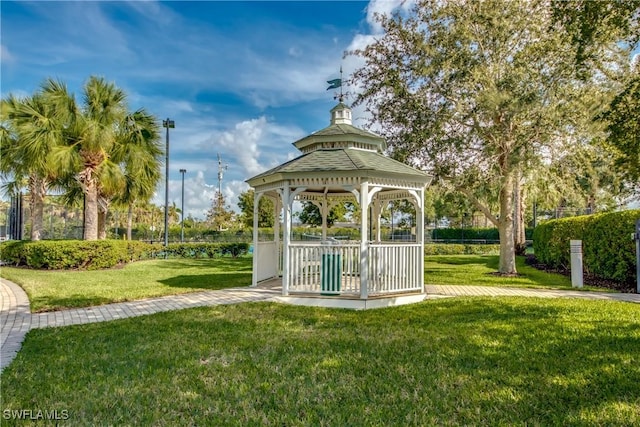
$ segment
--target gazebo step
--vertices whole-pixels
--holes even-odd
[[[316,295],[301,295],[279,296],[274,298],[275,301],[295,305],[331,308],[340,308],[357,310],[361,310],[390,307],[420,302],[424,300],[427,295],[423,293],[415,293],[411,294],[391,295],[383,295],[373,296],[365,300],[360,299],[355,296],[342,295],[331,297]]]

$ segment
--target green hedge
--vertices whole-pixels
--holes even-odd
[[[4,262],[18,266],[27,266],[32,268],[53,270],[62,269],[84,269],[91,270],[114,267],[119,264],[152,257],[162,246],[158,244],[152,244],[136,241],[104,240],[97,241],[59,240],[61,241],[48,240],[44,241],[8,241],[0,244],[0,258]]]
[[[627,210],[627,211],[607,213],[594,215],[573,217],[547,221],[536,227],[533,238],[534,253],[537,259],[542,263],[555,268],[568,268],[570,264],[570,240],[582,240],[583,252],[583,261],[585,272],[605,279],[609,279],[628,284],[633,284],[636,280],[636,265],[635,244],[631,237],[635,229],[635,223],[640,217],[640,210]]]
[[[249,243],[238,242],[232,243],[171,243],[164,249],[160,255],[166,255],[170,257],[193,258],[211,258],[223,256],[229,256],[236,257],[247,254],[249,249]]]
[[[63,240],[57,241],[47,240],[45,241],[8,241],[0,243],[0,259],[5,263],[17,266],[26,266],[31,268],[55,270],[64,269],[80,269],[93,270],[112,267],[132,261],[162,257],[211,258],[223,256],[230,256],[235,257],[248,253],[249,243],[181,243],[169,244],[166,249],[159,243],[152,244],[138,241],[106,240],[93,241],[71,240]]]
[[[424,251],[424,255],[476,255],[495,254],[499,254],[500,249],[500,245],[468,244],[425,244]]]
[[[435,228],[431,230],[431,238],[435,240],[460,240],[464,238],[464,240],[480,240],[499,241],[499,232],[497,228],[485,228],[481,227],[473,228]],[[525,228],[525,235],[526,239],[532,239],[534,228]]]

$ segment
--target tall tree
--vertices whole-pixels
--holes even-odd
[[[138,202],[146,203],[152,198],[157,184],[161,178],[161,159],[164,152],[160,139],[159,125],[157,119],[142,108],[132,113],[128,114],[118,128],[118,138],[120,142],[114,155],[123,168],[124,182],[123,189],[115,198],[116,203],[127,206],[127,239],[131,240],[134,205]]]
[[[613,100],[608,109],[601,117],[607,125],[608,136],[606,142],[614,151],[616,158],[616,165],[621,170],[626,181],[630,183],[632,191],[640,194],[640,63],[636,63],[635,76],[629,83]]]
[[[253,227],[254,196],[255,192],[251,189],[240,194],[238,200],[238,206],[241,212],[240,219],[244,226],[249,227]],[[274,223],[274,206],[272,198],[262,196],[259,202],[258,211],[258,227],[273,227]]]
[[[394,157],[421,166],[466,194],[475,205],[500,231],[500,253],[499,272],[508,275],[517,273],[515,261],[513,193],[519,174],[527,170],[531,162],[556,149],[558,145],[579,140],[585,107],[579,101],[588,87],[575,80],[572,53],[566,33],[555,29],[547,1],[526,2],[491,0],[481,2],[468,0],[419,0],[409,13],[397,12],[390,16],[380,15],[376,17],[385,33],[363,49],[351,53],[365,59],[365,64],[354,73],[353,80],[365,89],[357,96],[356,104],[365,104],[374,121],[380,123]],[[608,53],[612,70],[619,65],[616,61],[623,56],[622,47],[613,45]],[[492,212],[486,200],[497,199],[498,212]]]
[[[217,190],[212,203],[212,208],[207,213],[207,221],[211,223],[218,231],[222,231],[232,225],[234,217],[233,213],[231,210],[230,206],[226,205],[226,201],[224,195]]]
[[[53,108],[43,98],[37,91],[34,95],[20,98],[11,95],[2,100],[0,113],[3,124],[2,141],[0,141],[0,172],[10,185],[7,189],[9,193],[16,193],[25,182],[29,194],[30,218],[31,227],[30,236],[31,240],[40,240],[43,228],[43,218],[44,200],[47,193],[60,173],[60,165],[54,162],[50,154],[62,141],[61,128],[60,123],[56,120]]]
[[[553,20],[561,25],[570,37],[570,41],[573,47],[574,61],[577,66],[578,74],[584,77],[588,76],[590,70],[601,69],[602,49],[606,49],[612,42],[624,42],[629,44],[630,50],[634,50],[640,40],[640,0],[552,0],[551,7]]]
[[[83,105],[78,105],[63,83],[48,79],[43,87],[44,96],[54,105],[61,119],[65,123],[66,145],[57,150],[56,157],[61,164],[72,166],[68,168],[77,172],[73,174],[84,194],[84,240],[96,240],[99,236],[99,196],[101,191],[108,194],[123,181],[123,175],[119,165],[110,158],[118,143],[117,136],[118,124],[122,123],[127,114],[126,94],[113,83],[108,82],[102,78],[91,76],[83,87]]]
[[[300,221],[304,224],[318,226],[322,225],[322,216],[320,212],[320,208],[312,202],[304,201],[302,204],[302,209],[298,214]],[[327,216],[327,226],[330,227],[337,221],[344,220],[347,210],[346,203],[338,203],[331,208]]]

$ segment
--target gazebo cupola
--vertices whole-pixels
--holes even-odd
[[[302,154],[298,157],[247,180],[248,184],[255,189],[254,210],[254,247],[253,286],[264,280],[282,279],[282,296],[288,299],[317,305],[320,301],[329,301],[325,305],[340,305],[339,300],[361,301],[366,307],[367,301],[376,300],[378,304],[399,303],[398,295],[409,296],[410,300],[423,299],[424,191],[431,180],[430,175],[383,155],[386,145],[383,138],[371,132],[352,126],[352,110],[341,101],[331,111],[331,125],[292,143]],[[416,208],[416,233],[412,242],[381,242],[380,221],[382,210],[390,201],[408,199]],[[345,202],[357,203],[360,208],[360,241],[339,241],[327,239],[327,217],[332,207]],[[319,208],[322,218],[322,235],[319,241],[292,241],[291,224],[292,205],[295,200],[314,203]],[[274,239],[268,242],[259,240],[258,225],[258,201],[264,196],[273,198],[275,207]]]
[[[330,126],[301,139],[292,144],[304,154],[321,149],[333,149],[356,148],[380,153],[386,148],[386,144],[383,138],[367,131],[356,128],[352,124],[352,112],[350,108],[341,102],[330,111],[331,115],[331,122]]]

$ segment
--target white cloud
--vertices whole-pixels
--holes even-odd
[[[214,131],[198,143],[195,152],[199,153],[200,158],[205,158],[217,159],[217,155],[221,154],[223,162],[230,165],[228,175],[233,168],[234,173],[247,179],[273,166],[274,161],[279,163],[284,160],[288,152],[296,150],[289,144],[304,135],[304,131],[296,126],[290,127],[270,122],[265,116],[257,118],[240,121],[221,131]],[[217,163],[211,166],[213,172],[217,173]]]
[[[182,168],[187,170],[185,181],[185,213],[198,218],[204,218],[212,203],[213,198],[218,187],[218,154],[220,154],[223,164],[229,166],[223,173],[222,188],[227,202],[234,211],[238,210],[237,204],[239,193],[250,189],[244,181],[253,176],[299,155],[291,143],[303,136],[305,132],[296,126],[287,126],[271,122],[264,116],[225,124],[203,119],[181,124],[171,131],[169,198],[170,205],[174,202],[179,206],[181,201],[181,177],[177,170]],[[159,184],[154,203],[164,206],[164,181]],[[221,130],[214,129],[221,126]]]
[[[260,152],[258,148],[258,143],[264,134],[267,123],[265,116],[261,118],[244,121],[236,125],[234,129],[222,133],[217,140],[217,144],[233,154],[235,159],[248,175],[255,175],[265,169],[259,163]]]
[[[170,100],[165,103],[164,111],[171,111],[175,113],[183,112],[190,113],[194,112],[195,110],[191,102],[182,100]]]
[[[4,64],[13,62],[17,59],[16,58],[9,50],[7,46],[3,44],[0,44],[0,57],[2,61]]]
[[[293,57],[297,57],[301,56],[302,52],[301,51],[298,47],[293,46],[291,47],[290,47],[288,51],[289,55]]]
[[[389,16],[395,11],[399,9],[403,11],[407,11],[415,5],[415,0],[371,0],[367,7],[367,15],[366,19],[374,34],[380,34],[384,31],[375,18],[375,14]]]
[[[200,219],[205,219],[207,211],[211,209],[213,198],[217,188],[206,183],[204,177],[204,172],[198,171],[194,174],[185,175],[184,192],[184,209],[185,217],[190,216]],[[169,180],[169,206],[174,204],[180,208],[182,201],[182,180]],[[165,201],[164,196],[164,181],[159,186],[154,198],[153,203],[159,206],[164,206]]]

